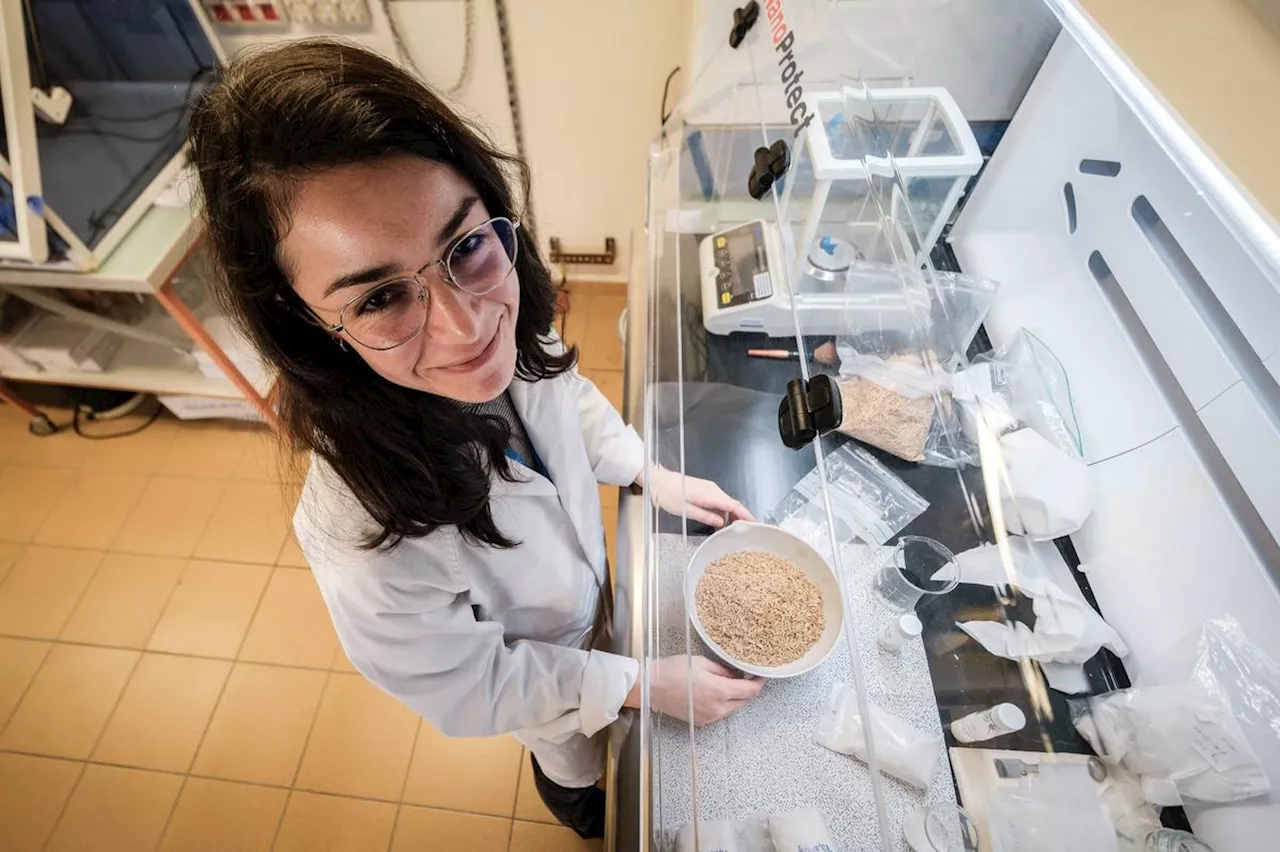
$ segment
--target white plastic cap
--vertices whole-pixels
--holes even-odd
[[[909,612],[900,616],[898,623],[899,629],[903,635],[909,638],[919,637],[922,633],[922,624],[915,613]]]
[[[1021,730],[1026,724],[1025,713],[1017,706],[1010,703],[1001,703],[994,708],[994,716],[999,725],[1007,732],[1013,732]]]

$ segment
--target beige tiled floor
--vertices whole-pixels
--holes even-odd
[[[0,850],[194,851],[258,850],[552,852],[598,849],[555,824],[533,788],[527,755],[512,738],[446,739],[350,669],[303,557],[287,530],[297,466],[280,462],[270,435],[260,428],[232,423],[180,423],[165,417],[137,436],[93,443],[66,432],[47,438],[31,438],[15,410],[0,405]],[[579,288],[572,293],[562,336],[581,348],[580,368],[620,407],[622,354],[616,331],[622,288]],[[612,557],[617,507],[616,488],[600,489]]]

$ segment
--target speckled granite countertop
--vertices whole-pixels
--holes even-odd
[[[839,850],[881,850],[870,772],[862,761],[824,749],[813,741],[812,733],[834,683],[855,683],[847,643],[842,640],[821,668],[792,679],[771,681],[754,702],[726,720],[698,729],[692,743],[688,725],[665,717],[655,722],[651,760],[660,785],[652,792],[655,823],[671,849],[677,829],[692,819],[693,757],[695,751],[699,813],[701,820],[751,820],[804,807],[818,808]],[[915,641],[894,656],[878,649],[876,635],[894,616],[875,599],[869,585],[875,570],[891,549],[849,546],[841,554],[852,606],[846,614],[845,629],[854,631],[868,694],[874,703],[924,732],[941,734],[941,725],[922,643]],[[682,570],[701,539],[666,534],[658,536],[660,555],[658,642],[662,656],[683,653],[686,645]],[[918,804],[956,801],[950,766],[942,748],[930,789],[924,793],[885,775],[883,787],[893,848],[908,849],[900,833],[903,820]],[[707,653],[690,626],[687,631],[695,653]]]

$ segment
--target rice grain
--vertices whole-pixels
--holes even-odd
[[[790,562],[763,551],[744,551],[726,556],[709,565],[699,579],[695,591],[695,601],[700,621],[707,635],[729,655],[736,660],[763,667],[779,667],[799,660],[818,640],[826,627],[822,592],[806,575]]]
[[[838,431],[908,461],[919,462],[925,458],[924,450],[934,418],[935,404],[932,397],[908,398],[863,377],[840,379],[838,383],[842,400],[843,419]]]
[[[924,460],[936,416],[949,420],[952,415],[951,394],[944,390],[938,392],[936,403],[934,396],[908,397],[861,374],[841,377],[837,382],[842,401],[842,421],[837,431],[908,461],[919,462]],[[937,357],[931,351],[923,356],[893,355],[883,359],[886,368],[900,366],[910,371],[918,371],[926,359],[932,363]]]

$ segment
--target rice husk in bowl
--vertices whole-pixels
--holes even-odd
[[[826,561],[803,540],[775,526],[738,521],[712,535],[694,553],[686,576],[685,599],[687,613],[696,632],[713,654],[729,665],[749,674],[774,678],[791,677],[813,669],[823,661],[838,641],[843,624],[842,600],[836,576]],[[698,603],[700,585],[703,603]]]

